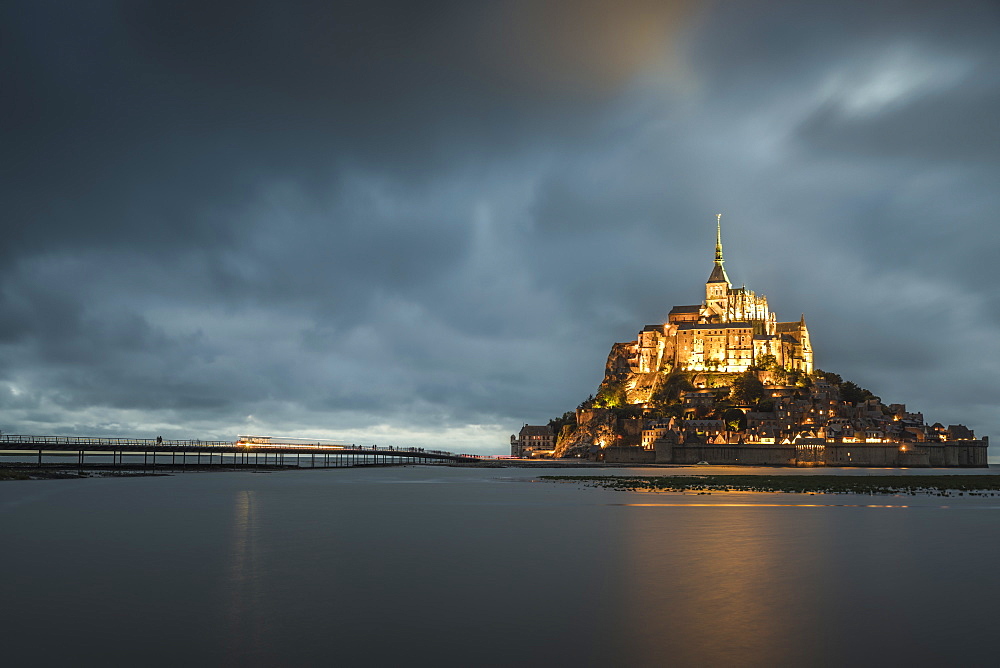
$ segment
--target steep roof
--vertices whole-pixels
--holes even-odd
[[[715,252],[715,265],[707,283],[718,283],[722,282],[731,285],[723,265],[723,252],[721,238],[721,214],[718,215],[717,222],[717,240]]]
[[[728,285],[731,283],[725,270],[721,260],[717,260],[713,268],[712,272],[707,282],[708,283],[725,283]]]
[[[539,436],[552,436],[553,434],[552,429],[547,425],[538,426],[526,425],[519,431],[519,436],[522,437],[534,435]]]

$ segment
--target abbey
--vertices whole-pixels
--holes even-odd
[[[674,306],[669,313],[667,322],[644,327],[635,341],[617,345],[611,356],[624,357],[628,365],[630,403],[644,402],[654,383],[655,375],[675,370],[737,373],[745,371],[767,356],[772,356],[776,365],[787,370],[808,373],[813,372],[813,353],[804,316],[793,322],[778,322],[776,316],[769,308],[767,298],[744,287],[733,288],[724,266],[720,215],[718,219],[714,266],[705,286],[705,299],[701,304]]]
[[[922,413],[907,411],[905,404],[883,404],[879,397],[834,373],[814,369],[813,351],[804,316],[793,322],[779,322],[763,295],[732,286],[724,266],[720,216],[717,220],[715,258],[701,304],[673,306],[665,322],[644,327],[633,341],[613,344],[598,393],[544,426],[524,426],[519,436],[511,436],[512,457],[584,458],[622,464],[697,464],[789,466],[932,466],[987,467],[988,438],[976,439],[974,432],[962,425],[925,424]]]

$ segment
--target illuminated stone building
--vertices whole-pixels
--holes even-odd
[[[534,426],[525,424],[517,435],[511,435],[510,439],[511,447],[511,456],[516,457],[531,457],[538,453],[551,453],[555,446],[555,435],[552,429],[547,425]]]
[[[655,375],[673,370],[736,373],[745,371],[766,356],[772,356],[778,367],[810,374],[813,370],[813,353],[804,316],[799,321],[779,322],[769,307],[767,298],[744,287],[733,288],[724,266],[720,217],[717,221],[717,235],[714,265],[705,286],[705,298],[701,304],[676,306],[671,310],[665,323],[647,326],[639,333],[636,341],[618,345],[612,355],[626,355],[630,378],[628,385],[630,403],[644,403],[655,384]]]
[[[598,395],[577,408],[575,429],[564,429],[557,441],[554,457],[584,457],[622,464],[695,464],[813,466],[987,467],[988,438],[976,439],[974,432],[962,425],[925,424],[922,412],[909,412],[904,404],[882,404],[880,398],[835,374],[815,372],[809,333],[803,316],[797,321],[779,323],[766,298],[744,287],[733,288],[724,265],[721,236],[721,221],[717,221],[715,258],[701,304],[674,306],[665,323],[645,326],[634,341],[613,344]],[[512,453],[523,447],[525,431],[520,439],[512,436]],[[755,399],[744,388],[756,383]]]

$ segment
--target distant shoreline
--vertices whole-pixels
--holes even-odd
[[[78,470],[65,467],[55,468],[20,467],[2,466],[0,470],[0,481],[29,480],[48,480],[79,479],[101,477],[157,477],[170,475],[166,473],[131,470],[113,471],[109,470]]]

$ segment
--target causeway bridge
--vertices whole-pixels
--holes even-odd
[[[60,436],[39,436],[0,434],[0,465],[15,459],[19,466],[33,465],[38,467],[116,469],[182,469],[186,467],[218,467],[247,469],[270,468],[331,468],[372,465],[436,464],[478,461],[482,457],[414,447],[398,448],[392,446],[331,444],[293,439],[283,442],[267,437],[240,437],[235,441],[178,440]]]

